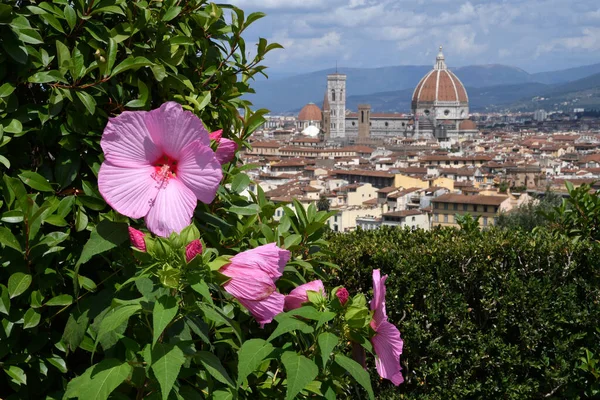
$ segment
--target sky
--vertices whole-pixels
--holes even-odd
[[[518,67],[532,73],[600,63],[600,0],[468,0],[222,0],[222,2],[236,5],[246,12],[261,11],[268,15],[249,28],[244,36],[248,44],[261,37],[282,44],[286,49],[274,51],[265,62],[273,72],[285,74],[310,72],[338,66],[359,68],[398,65],[433,65],[439,46],[443,45],[447,63],[451,67],[488,64],[502,64]]]

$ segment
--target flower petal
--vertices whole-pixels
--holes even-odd
[[[115,166],[128,167],[137,167],[150,165],[163,154],[153,141],[147,128],[145,122],[147,112],[139,111],[135,112],[125,111],[117,117],[110,119],[103,133],[101,140],[101,146],[104,152],[105,160]]]
[[[275,316],[283,312],[284,300],[284,296],[278,292],[273,292],[269,297],[263,300],[257,301],[238,299],[241,304],[247,309],[248,309],[260,325],[261,329],[266,324],[271,322]]]
[[[234,159],[236,150],[237,150],[238,146],[235,142],[229,139],[223,138],[219,141],[218,147],[216,152],[216,156],[221,165],[231,162]]]
[[[371,339],[375,352],[377,356],[376,361],[376,368],[379,375],[383,378],[390,380],[396,387],[404,381],[401,371],[400,362],[400,358],[403,348],[403,342],[400,336],[400,333],[396,326],[385,320],[380,326],[375,336]]]
[[[299,286],[292,290],[285,298],[284,310],[290,310],[300,308],[302,304],[308,301],[307,291],[312,291],[320,293],[324,296],[326,296],[323,284],[321,280],[315,280]]]
[[[159,108],[151,111],[147,113],[145,121],[153,141],[165,153],[170,157],[177,160],[185,147],[189,144],[198,140],[206,146],[210,146],[210,141],[208,132],[199,118],[189,111],[184,111],[180,104],[173,102],[166,102]]]
[[[249,269],[256,268],[265,272],[274,280],[278,279],[282,274],[285,266],[289,260],[291,253],[287,250],[281,249],[274,243],[270,243],[256,248],[244,251],[231,258],[231,263],[234,264],[244,266]]]
[[[196,198],[206,204],[211,203],[216,195],[216,192],[222,179],[222,169],[212,149],[198,141],[188,145],[181,153],[177,168],[177,178],[191,190],[195,194]]]
[[[98,175],[98,182],[99,190],[107,203],[118,212],[124,215],[135,219],[143,217],[149,212],[152,202],[158,191],[157,182],[151,177],[155,170],[153,166],[142,166],[134,168],[115,166],[110,163],[104,162],[101,166]]]
[[[260,270],[248,271],[232,265],[228,267],[223,268],[219,271],[226,276],[234,276],[223,286],[226,291],[238,299],[251,300],[255,301],[267,299],[276,289],[275,285],[270,277]]]
[[[197,203],[196,197],[192,191],[176,178],[170,178],[159,190],[145,219],[148,229],[155,234],[160,236],[167,237],[173,232],[179,232],[191,223],[192,216]]]
[[[378,327],[382,322],[387,321],[387,315],[386,311],[385,302],[386,291],[385,282],[388,275],[381,277],[379,269],[375,269],[372,274],[373,278],[373,298],[370,303],[370,308],[374,311],[373,318],[371,325],[375,331],[378,331]]]

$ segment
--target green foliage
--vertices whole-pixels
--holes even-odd
[[[235,254],[273,241],[293,254],[277,286],[281,294],[318,277],[326,282],[335,266],[328,262],[327,242],[323,238],[329,213],[296,202],[283,208],[285,215],[278,224],[273,218],[277,206],[266,199],[261,189],[249,199],[241,195],[252,181],[235,161],[224,166],[224,179],[212,204],[197,206],[193,225],[167,239],[146,237],[146,253],[128,247],[128,226],[139,224],[111,210],[97,190],[97,176],[103,157],[99,139],[109,119],[126,111],[155,109],[166,101],[177,101],[201,118],[209,130],[223,129],[223,134],[243,148],[254,130],[263,123],[266,110],[251,111],[244,95],[252,92],[251,80],[266,70],[262,62],[267,53],[282,46],[260,39],[254,50],[247,49],[243,34],[263,13],[246,14],[234,5],[219,5],[202,0],[176,1],[73,0],[31,1],[0,2],[0,323],[0,398],[69,398],[92,399],[125,398],[181,399],[198,398],[303,398],[320,396],[347,398],[371,386],[358,371],[347,373],[333,362],[346,352],[350,331],[342,309],[326,298],[309,295],[311,302],[301,309],[281,315],[264,329],[260,329],[245,309],[221,288],[226,278],[217,271]],[[205,251],[188,264],[185,258],[185,245],[201,237]],[[366,343],[371,332],[354,330]],[[362,327],[369,315],[362,310]]]
[[[600,311],[600,273],[598,269],[600,246],[592,241],[571,239],[540,228],[535,232],[494,229],[479,231],[444,229],[417,231],[383,228],[375,231],[359,231],[347,234],[334,234],[329,238],[333,261],[341,267],[335,271],[337,284],[343,285],[352,293],[370,290],[372,269],[377,268],[389,276],[387,283],[387,308],[389,320],[399,327],[404,343],[402,362],[405,383],[397,388],[384,381],[376,387],[377,398],[432,399],[515,399],[536,398],[577,399],[589,394],[592,398],[591,382],[596,382],[592,370],[598,372],[592,356],[583,365],[581,357],[583,347],[598,355]]]
[[[545,214],[551,224],[553,229],[561,234],[565,234],[576,239],[585,239],[600,240],[600,197],[597,192],[592,192],[590,185],[584,184],[576,188],[570,182],[566,182],[566,187],[570,196],[563,200],[561,204]]]
[[[525,203],[513,210],[506,213],[504,212],[499,215],[496,226],[509,229],[521,229],[529,231],[539,226],[549,226],[548,213],[552,213],[555,207],[559,206],[562,201],[561,197],[557,194],[551,191],[547,190],[542,197]]]

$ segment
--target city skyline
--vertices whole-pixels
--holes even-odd
[[[502,64],[517,67],[531,73],[588,65],[600,62],[597,55],[600,48],[600,8],[595,1],[585,0],[574,3],[558,0],[496,1],[492,3],[480,1],[417,0],[412,2],[387,0],[333,0],[326,2],[314,0],[225,0],[242,8],[247,12],[261,11],[267,14],[262,23],[250,27],[246,34],[248,50],[260,36],[281,44],[286,48],[272,53],[267,57],[267,62],[274,74],[293,74],[335,67],[336,63],[341,67],[365,68],[398,65],[429,65],[440,44],[452,57],[452,66]]]

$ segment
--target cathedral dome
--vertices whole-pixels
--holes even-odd
[[[317,105],[313,103],[309,103],[302,108],[298,116],[298,121],[320,121],[322,118],[321,109]]]
[[[465,119],[467,120],[464,120],[460,123],[459,128],[461,130],[477,130],[477,126],[475,122],[471,120]]]
[[[414,109],[418,103],[452,102],[456,104],[464,103],[468,103],[468,97],[465,89],[462,83],[452,72],[448,70],[445,63],[445,59],[440,46],[440,51],[436,59],[436,64],[433,70],[423,77],[415,89],[412,100]]]

